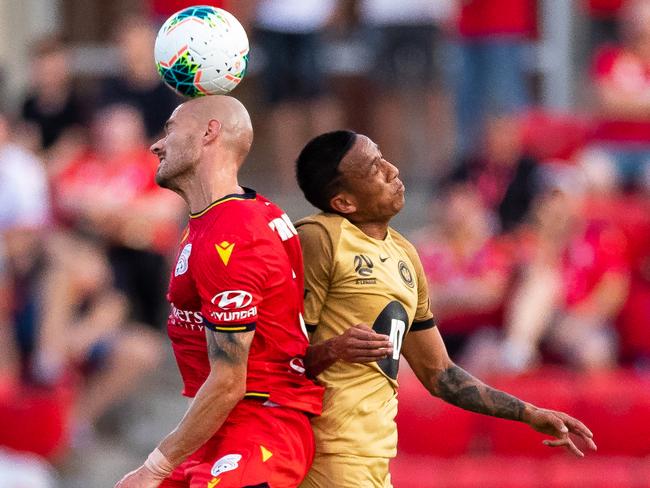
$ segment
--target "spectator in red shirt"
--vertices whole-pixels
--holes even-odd
[[[476,358],[468,357],[466,347],[474,335],[481,330],[499,327],[502,320],[501,311],[510,277],[510,261],[503,246],[495,238],[489,224],[490,218],[474,186],[466,182],[452,183],[439,203],[442,213],[440,226],[420,231],[414,239],[428,281],[433,310],[435,310],[441,332],[452,357],[457,357],[463,364],[476,363]]]
[[[0,365],[0,416],[6,419],[7,428],[0,429],[0,444],[45,455],[59,454],[66,447],[68,423],[78,432],[88,432],[95,420],[136,385],[140,376],[155,366],[159,356],[159,338],[154,334],[128,323],[126,299],[112,287],[110,267],[97,247],[53,230],[50,219],[50,204],[45,166],[30,153],[10,142],[9,125],[0,113],[0,303],[0,340],[4,352]],[[69,387],[69,378],[80,371],[88,381],[79,397],[70,423],[67,414],[71,401],[60,396],[60,391]],[[29,434],[29,428],[35,428],[39,435]]]
[[[592,71],[597,95],[596,116],[597,122],[592,142],[599,148],[603,149],[616,165],[619,172],[626,182],[631,182],[650,169],[650,0],[630,0],[622,10],[621,25],[624,34],[623,44],[604,47],[595,58]]]
[[[527,53],[529,42],[536,32],[536,0],[466,0],[461,3],[458,31],[460,46],[456,93],[456,104],[458,131],[458,152],[463,157],[475,149],[472,145],[480,135],[485,116],[489,114],[501,114],[519,111],[529,103],[530,97],[526,77]]]
[[[583,202],[581,174],[570,168],[550,170],[533,210],[531,232],[521,240],[522,260],[522,272],[506,314],[507,335],[502,358],[511,369],[522,370],[532,366],[538,358],[542,342],[546,343],[550,352],[577,367],[587,369],[610,367],[616,363],[616,345],[614,340],[613,325],[628,295],[629,267],[626,258],[626,239],[620,231],[604,222],[588,221],[582,216],[581,209]]]
[[[133,319],[159,329],[166,319],[166,305],[164,301],[164,290],[167,280],[167,254],[174,245],[179,234],[182,211],[182,201],[174,195],[163,191],[155,185],[154,176],[157,159],[148,151],[142,118],[137,110],[129,106],[110,106],[97,115],[94,128],[95,145],[57,177],[54,183],[55,202],[61,219],[77,231],[94,237],[106,245],[115,276],[116,285],[131,299]]]

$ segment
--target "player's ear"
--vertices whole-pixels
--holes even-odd
[[[204,144],[210,143],[217,138],[221,130],[221,123],[217,120],[211,119],[208,123],[206,130],[203,136],[203,140]]]
[[[333,196],[330,202],[330,206],[334,212],[342,214],[351,214],[356,212],[357,208],[356,203],[352,197],[344,192],[340,192]]]

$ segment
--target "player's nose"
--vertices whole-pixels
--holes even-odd
[[[162,139],[160,139],[154,143],[150,146],[150,150],[153,154],[157,155],[161,152],[162,148]]]
[[[398,168],[390,162],[386,161],[387,168],[386,172],[388,177],[388,180],[391,181],[399,176],[400,173]]]

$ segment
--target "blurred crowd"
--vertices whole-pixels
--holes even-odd
[[[545,33],[539,4],[534,0],[276,0],[206,2],[227,7],[244,23],[252,43],[250,75],[236,93],[251,110],[258,137],[253,155],[266,178],[259,178],[258,190],[267,194],[296,192],[292,165],[302,145],[315,134],[337,128],[350,128],[373,138],[415,191],[426,193],[432,204],[420,210],[419,223],[412,236],[422,258],[439,327],[453,358],[476,373],[495,372],[522,373],[550,362],[583,372],[621,367],[650,369],[650,0],[583,0],[574,8],[584,27],[585,62],[577,62],[575,86],[579,101],[569,112],[548,111],[541,103],[535,48]],[[109,43],[120,55],[112,77],[78,77],[71,61],[71,45],[62,34],[34,40],[31,50],[31,82],[15,110],[0,109],[0,345],[0,415],[8,419],[49,410],[61,424],[33,421],[38,435],[30,436],[9,421],[0,430],[0,443],[60,460],[68,446],[81,447],[92,437],[97,419],[136,388],[161,362],[169,264],[186,217],[181,199],[156,187],[153,177],[158,160],[148,151],[179,99],[159,81],[152,58],[156,28],[166,16],[193,2],[156,0],[118,22]]]

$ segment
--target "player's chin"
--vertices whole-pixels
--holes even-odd
[[[397,207],[397,211],[401,211],[405,204],[405,193],[403,190],[399,192],[398,193],[395,199],[395,206]]]
[[[392,214],[393,216],[399,213],[403,208],[405,204],[405,200],[403,192],[402,194],[393,199],[392,206]]]
[[[157,185],[163,188],[169,188],[169,183],[170,179],[166,172],[166,165],[164,161],[161,162],[157,169],[155,176],[155,181]]]

